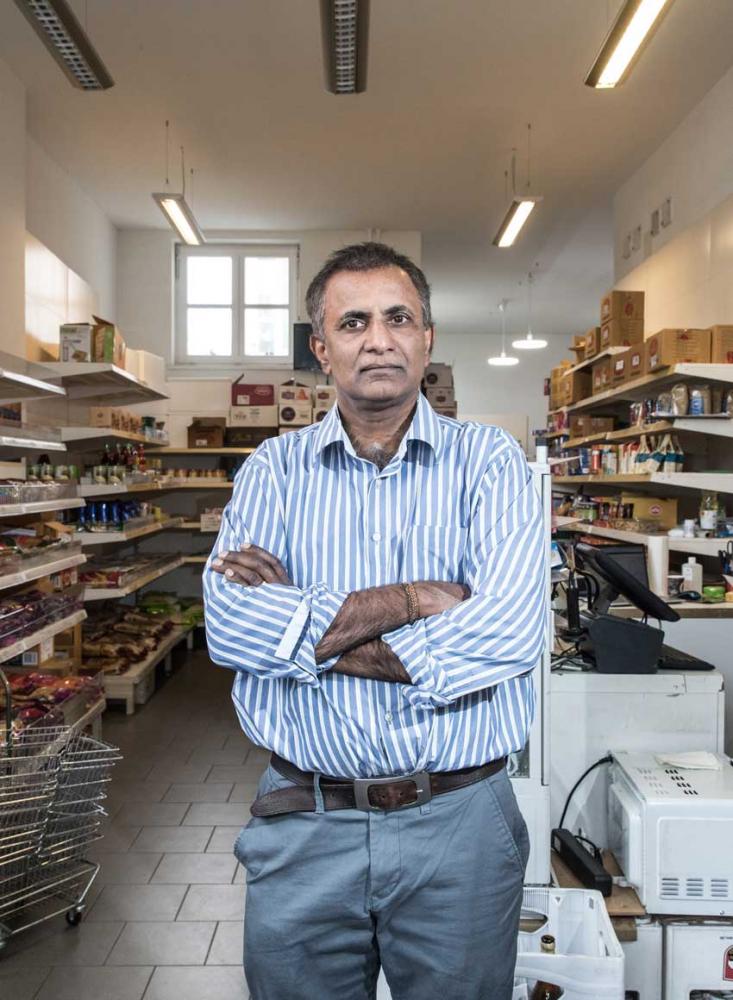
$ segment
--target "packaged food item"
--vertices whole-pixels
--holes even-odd
[[[688,414],[689,404],[689,394],[687,384],[680,383],[672,387],[671,394],[671,408],[665,412],[669,412],[676,416],[682,416]],[[660,407],[664,412],[664,408]]]
[[[711,392],[710,385],[698,385],[691,388],[689,394],[689,415],[696,416],[706,415],[711,413]]]

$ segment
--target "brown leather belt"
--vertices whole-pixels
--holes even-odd
[[[481,781],[498,772],[505,766],[506,758],[501,758],[478,767],[448,772],[417,772],[413,774],[383,778],[343,779],[322,775],[319,784],[325,810],[359,809],[365,811],[391,811],[426,803],[435,796],[459,789]],[[303,772],[291,763],[273,754],[270,763],[282,776],[294,783],[292,787],[276,790],[259,797],[252,805],[251,812],[254,817],[269,817],[295,812],[316,812],[316,800],[313,772]]]

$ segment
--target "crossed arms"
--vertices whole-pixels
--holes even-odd
[[[409,625],[405,590],[398,584],[355,592],[334,590],[319,582],[303,589],[292,585],[281,563],[286,553],[283,498],[265,452],[248,461],[239,476],[233,498],[225,514],[216,550],[203,574],[209,649],[214,661],[267,679],[286,678],[317,687],[325,671],[402,683],[405,699],[419,707],[433,709],[531,670],[541,654],[544,626],[544,556],[540,506],[522,453],[508,438],[493,456],[474,489],[464,562],[468,596],[461,585],[440,581],[416,582],[421,618]]]

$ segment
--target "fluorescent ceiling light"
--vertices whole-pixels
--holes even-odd
[[[323,53],[327,90],[338,95],[360,93],[366,89],[369,12],[369,0],[321,0],[321,18]]]
[[[182,194],[164,193],[154,193],[152,196],[171,225],[186,244],[196,246],[204,243],[205,239],[188,204]]]
[[[536,204],[543,199],[539,197],[515,196],[493,241],[493,245],[503,248],[512,246]]]
[[[626,0],[607,36],[595,61],[585,80],[586,85],[600,89],[614,88],[625,80],[666,13],[671,6],[672,0]]]
[[[112,77],[94,48],[85,30],[76,17],[67,0],[15,0],[16,5],[22,12],[73,85],[84,90],[102,90],[111,88],[114,84]]]

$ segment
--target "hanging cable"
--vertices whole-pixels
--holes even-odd
[[[169,120],[166,120],[165,125],[165,181],[167,189],[170,185],[169,174],[169,147],[170,143],[169,126]]]

